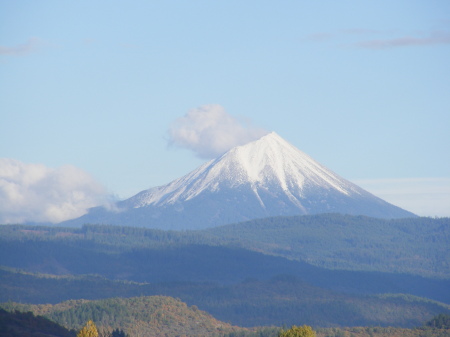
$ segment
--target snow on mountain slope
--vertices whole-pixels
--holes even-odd
[[[339,177],[287,142],[274,132],[272,132],[258,140],[245,145],[234,148],[219,158],[208,162],[187,175],[174,181],[167,185],[142,192],[132,199],[135,208],[150,205],[161,205],[170,204],[191,199],[205,191],[218,192],[222,186],[232,188],[249,183],[254,193],[258,196],[258,189],[268,189],[275,184],[279,185],[285,193],[295,203],[299,202],[298,197],[304,196],[303,191],[307,185],[308,189],[315,188],[334,189],[346,195],[355,193],[359,194],[357,187],[349,182]]]
[[[85,223],[103,223],[135,225],[167,229],[191,229],[204,228],[270,216],[324,213],[340,213],[388,218],[410,217],[415,215],[382,200],[339,176],[320,164],[273,132],[255,141],[232,149],[217,159],[209,161],[190,173],[165,185],[143,191],[132,197],[117,204],[121,212],[108,211],[103,208],[92,209],[87,215],[69,222],[74,225]]]

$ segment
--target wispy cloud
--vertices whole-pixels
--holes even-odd
[[[21,223],[30,221],[39,222],[50,222],[55,223],[80,216],[86,213],[87,209],[104,203],[107,199],[105,189],[86,172],[73,166],[65,166],[55,169],[47,167],[41,164],[28,164],[14,159],[0,158],[0,223]]]
[[[320,33],[314,33],[307,36],[306,39],[310,41],[321,42],[327,41],[333,39],[335,36],[335,34],[328,33],[324,32]]]
[[[332,32],[318,32],[307,35],[302,41],[317,42],[327,42],[331,41],[338,42],[348,38],[356,38],[356,37],[360,38],[366,36],[370,36],[382,34],[387,34],[384,32],[377,30],[361,28],[351,28]]]
[[[14,46],[0,46],[0,55],[17,56],[26,55],[34,52],[38,50],[43,44],[42,40],[38,38],[34,37],[31,37],[26,43]]]
[[[428,36],[424,37],[410,36],[406,36],[389,39],[378,39],[359,42],[355,44],[356,47],[370,49],[383,49],[403,47],[418,46],[426,46],[435,45],[450,44],[450,33],[433,33]]]
[[[322,32],[308,35],[304,40],[308,41],[319,42],[333,41],[338,46],[357,47],[355,48],[379,50],[405,47],[420,46],[430,46],[450,44],[450,32],[426,32],[411,34],[403,34],[397,31],[386,31],[361,28],[351,28],[332,33]],[[380,38],[374,38],[374,36],[380,36]],[[396,37],[391,37],[396,35]]]
[[[342,34],[349,35],[369,35],[384,33],[381,31],[372,29],[360,28],[349,28],[351,29],[346,29],[341,31]]]
[[[83,45],[88,46],[94,45],[98,43],[99,42],[95,39],[91,38],[86,38],[82,40]]]
[[[450,178],[407,178],[403,179],[384,179],[362,180],[355,180],[354,182],[368,191],[381,198],[391,203],[421,216],[433,216],[450,217]]]
[[[169,135],[169,145],[173,145],[192,150],[198,156],[202,158],[214,158],[224,153],[233,147],[244,144],[257,139],[268,133],[266,130],[255,127],[237,119],[226,112],[224,108],[219,105],[212,104],[202,106],[198,108],[190,110],[186,115],[177,119],[171,126],[168,131]]]

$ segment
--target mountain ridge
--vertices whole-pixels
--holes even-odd
[[[0,226],[0,276],[1,300],[38,303],[54,303],[71,299],[97,299],[111,297],[129,297],[145,295],[161,295],[172,296],[207,311],[220,320],[246,326],[297,323],[299,319],[306,323],[324,326],[347,325],[386,325],[391,324],[411,326],[439,313],[449,312],[449,277],[448,252],[449,218],[440,219],[422,218],[390,220],[322,214],[296,217],[279,217],[264,221],[259,220],[200,231],[166,231],[145,228],[99,225],[87,225],[79,228],[24,226],[20,225]],[[410,294],[385,298],[378,294]],[[342,270],[342,258],[352,270]]]

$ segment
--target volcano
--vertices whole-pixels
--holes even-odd
[[[414,214],[391,204],[375,196],[331,171],[286,141],[277,134],[272,132],[253,142],[233,148],[218,158],[208,162],[188,174],[165,185],[145,190],[128,199],[119,202],[112,208],[97,207],[90,209],[88,213],[82,217],[64,222],[64,226],[71,225],[76,226],[88,223],[98,223],[166,229],[200,229],[265,217],[324,213],[336,213],[368,216],[382,218],[398,218],[415,217]]]

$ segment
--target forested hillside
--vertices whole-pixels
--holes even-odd
[[[303,323],[320,326],[390,325],[411,327],[435,315],[448,312],[450,301],[450,281],[447,270],[448,263],[449,219],[419,219],[385,220],[337,215],[272,218],[216,228],[211,230],[178,232],[103,225],[86,225],[81,228],[67,228],[28,226],[0,226],[0,302],[12,301],[28,303],[56,303],[67,300],[164,295],[179,298],[191,306],[195,305],[221,320],[244,326],[296,324]],[[405,261],[405,267],[396,272],[401,261]],[[317,265],[335,267],[329,269]]]
[[[209,282],[185,282],[137,283],[126,281],[113,281],[97,276],[69,276],[37,275],[14,271],[2,270],[0,276],[0,288],[4,290],[0,295],[0,301],[5,302],[9,301],[27,303],[56,303],[72,299],[97,299],[115,297],[130,297],[146,295],[164,295],[178,298],[190,305],[195,305],[223,321],[242,326],[279,325],[305,323],[316,326],[354,326],[369,325],[413,327],[440,313],[450,313],[450,306],[441,303],[406,295],[350,295],[313,286],[293,276],[279,276],[266,281],[248,279],[241,282],[226,285]]]
[[[123,237],[127,245],[117,245],[105,243],[107,235],[103,230],[112,230],[116,228],[99,226],[100,232],[92,231],[98,227],[86,227],[84,236],[65,232],[57,233],[49,239],[45,236],[41,237],[33,233],[27,232],[17,239],[9,239],[6,235],[0,239],[0,265],[21,269],[31,272],[59,275],[74,275],[95,274],[113,280],[123,280],[152,283],[169,282],[213,282],[224,284],[240,282],[246,279],[267,280],[282,274],[292,275],[308,283],[323,288],[343,292],[361,294],[394,293],[404,293],[429,298],[450,304],[450,280],[425,278],[412,275],[389,273],[330,270],[313,266],[307,263],[264,254],[229,245],[204,245],[177,243],[172,239],[155,243],[151,242],[148,248],[144,245],[128,246],[130,238],[125,234],[116,235],[110,240],[115,240]],[[16,226],[14,233],[18,235],[22,228]],[[174,238],[182,234],[174,233]]]
[[[428,277],[450,278],[450,253],[448,249],[450,238],[450,218],[414,218],[390,220],[337,214],[321,214],[315,215],[266,218],[199,231],[168,231],[130,227],[99,225],[86,225],[81,228],[63,228],[32,226],[0,226],[1,239],[18,241],[31,240],[67,242],[84,241],[103,245],[102,250],[127,250],[139,248],[156,248],[192,244],[213,246],[222,245],[232,245],[264,253],[307,262],[317,266],[334,269],[376,271],[413,274]]]
[[[53,305],[27,305],[15,303],[3,304],[10,311],[0,310],[0,336],[11,337],[75,337],[76,332],[89,321],[93,320],[100,337],[118,337],[161,336],[174,337],[178,336],[243,337],[277,337],[281,327],[260,327],[249,329],[237,327],[218,321],[195,307],[189,307],[184,303],[172,298],[159,296],[131,298],[112,298],[104,300],[92,301],[81,300],[64,302]],[[417,327],[409,329],[392,327],[352,327],[314,328],[318,337],[341,337],[345,336],[358,337],[448,337],[450,332],[450,315],[440,314]]]
[[[227,225],[210,229],[204,232],[224,241],[235,242],[247,248],[292,259],[302,260],[317,266],[335,269],[380,271],[385,272],[406,273],[432,277],[450,278],[450,252],[448,248],[450,240],[450,218],[429,218],[383,219],[335,214],[322,214],[319,215],[265,218],[238,224]]]
[[[153,296],[151,297],[127,298],[114,298],[94,301],[80,300],[63,302],[55,305],[24,305],[11,303],[4,305],[8,310],[30,311],[37,315],[42,315],[70,329],[80,330],[88,320],[93,320],[100,331],[111,331],[119,329],[132,336],[149,336],[147,337],[184,335],[191,336],[210,336],[221,335],[244,329],[241,329],[219,321],[196,307],[189,307],[184,303],[171,297]]]

